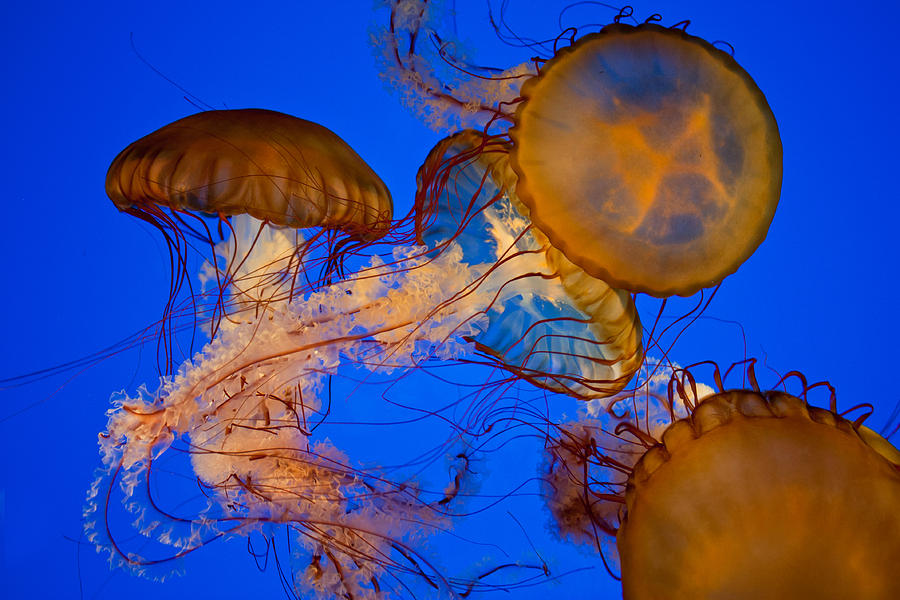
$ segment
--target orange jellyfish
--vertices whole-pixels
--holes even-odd
[[[385,184],[345,141],[323,126],[282,113],[258,109],[206,111],[180,119],[130,144],[114,159],[106,177],[106,192],[117,208],[153,224],[163,232],[169,245],[173,271],[169,302],[161,322],[165,372],[171,372],[173,363],[171,332],[178,317],[194,318],[205,309],[219,313],[226,312],[224,294],[236,277],[243,280],[239,287],[249,293],[250,288],[268,288],[269,294],[302,294],[304,286],[299,273],[314,266],[316,245],[329,247],[324,263],[333,267],[338,248],[384,236],[392,220],[392,198]],[[183,285],[192,285],[187,272],[189,244],[195,239],[211,250],[209,279],[214,279],[219,294],[212,296],[212,307],[197,306],[199,299],[192,289],[189,307],[176,304]],[[256,251],[256,266],[230,255],[240,252],[246,258],[255,246],[286,235],[293,236],[283,255],[260,258],[265,252]],[[217,248],[215,239],[202,214],[216,216],[219,235],[224,239],[223,229],[232,229],[231,241]],[[298,229],[321,226],[322,230],[304,241],[284,228]],[[217,254],[234,266],[237,272],[220,272]],[[281,267],[255,272],[263,260]],[[336,243],[332,235],[340,231],[346,239]],[[228,218],[239,215],[237,223]]]
[[[512,162],[520,176],[518,190],[537,224],[570,259],[593,275],[628,289],[659,295],[689,295],[703,287],[715,285],[744,262],[764,238],[774,214],[781,188],[782,148],[774,117],[760,89],[731,56],[685,31],[648,24],[635,27],[614,23],[562,50],[522,87],[523,102],[516,111],[516,124],[509,133],[514,143]]]
[[[736,390],[702,394],[691,377],[682,371],[673,377],[667,395],[656,395],[657,417],[631,412],[610,420],[611,415],[642,400],[639,395],[612,402],[606,420],[562,426],[560,438],[549,445],[548,489],[551,509],[563,533],[581,542],[615,535],[625,600],[649,598],[897,598],[900,592],[895,563],[900,555],[900,452],[885,439],[862,424],[864,417],[851,421],[836,410],[833,392],[828,410],[810,405],[804,397],[813,386],[802,385],[801,398],[782,391]],[[659,416],[665,416],[669,426],[660,426]]]
[[[741,265],[764,239],[781,193],[782,149],[776,122],[765,98],[751,78],[730,55],[676,27],[666,28],[650,23],[632,27],[617,21],[558,50],[551,60],[514,71],[488,76],[458,64],[458,71],[488,89],[488,82],[505,85],[506,97],[500,100],[486,92],[480,96],[462,84],[437,85],[438,70],[416,51],[415,39],[433,33],[429,7],[422,3],[420,12],[410,11],[409,2],[395,2],[386,38],[392,51],[385,60],[388,75],[425,100],[429,109],[485,123],[486,129],[510,140],[510,163],[517,176],[516,192],[535,225],[566,258],[590,275],[619,288],[656,296],[689,295],[717,284]],[[450,46],[443,45],[438,55],[443,62],[454,65]]]
[[[339,228],[370,237],[385,231],[392,220],[392,200],[386,185],[346,142],[325,127],[290,115],[263,109],[205,111],[180,119],[130,144],[115,158],[107,173],[106,192],[118,209],[140,216],[161,218],[161,208],[165,207],[182,216],[194,211],[223,216],[246,214],[275,225],[297,228],[317,226]]]

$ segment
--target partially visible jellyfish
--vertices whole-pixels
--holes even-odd
[[[616,22],[559,48],[548,62],[535,59],[537,74],[490,74],[454,63],[451,49],[432,28],[435,19],[427,2],[393,1],[391,23],[379,39],[394,51],[383,60],[390,78],[448,115],[480,117],[487,131],[509,138],[510,163],[517,176],[516,192],[539,230],[573,263],[588,274],[623,289],[657,296],[688,295],[715,285],[738,268],[764,239],[779,199],[782,169],[781,141],[773,114],[756,84],[730,55],[678,28],[666,28],[650,23],[634,26]],[[440,63],[432,54],[437,44],[439,60],[456,68],[456,78],[479,83],[515,81],[504,99],[491,105],[472,97],[465,84],[432,81]]]
[[[488,323],[472,339],[480,351],[498,360],[498,365],[543,388],[584,399],[608,396],[623,389],[643,360],[640,322],[631,295],[590,276],[567,260],[530,222],[528,210],[516,197],[516,176],[508,164],[508,147],[473,130],[465,130],[442,141],[434,147],[420,170],[416,219],[423,243],[439,252],[462,250],[462,260],[473,273],[472,282],[460,294],[481,296]]]
[[[481,127],[497,118],[498,108],[517,99],[523,83],[538,72],[532,60],[507,69],[486,67],[475,64],[467,58],[467,51],[460,42],[452,37],[442,37],[441,31],[454,29],[451,10],[445,9],[442,2],[415,0],[388,0],[391,13],[388,25],[373,33],[372,44],[382,70],[382,76],[391,91],[400,95],[401,102],[434,130],[447,131],[470,127]]]
[[[718,393],[695,383],[689,372],[676,370],[665,393],[651,392],[606,403],[609,412],[599,418],[559,426],[559,437],[549,442],[546,485],[550,509],[561,532],[574,541],[596,543],[607,559],[619,556],[624,599],[652,598],[896,598],[900,592],[895,566],[900,553],[900,451],[862,423],[866,415],[853,421],[838,411],[833,393],[828,410],[810,405],[805,398],[811,387],[802,380],[801,398],[782,391],[760,392],[749,369],[752,389],[724,391],[717,373]],[[652,397],[642,414],[632,408]]]

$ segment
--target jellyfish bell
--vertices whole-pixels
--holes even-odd
[[[540,387],[585,399],[613,395],[624,387],[641,364],[643,357],[640,322],[631,295],[592,277],[566,259],[529,220],[528,210],[516,197],[516,177],[508,163],[508,145],[474,130],[464,130],[442,140],[433,148],[419,172],[416,217],[419,239],[436,253],[461,249],[463,262],[472,272],[471,283],[460,293],[484,298],[476,304],[485,315],[478,334],[470,337],[478,349],[497,360],[500,366]]]
[[[663,433],[662,442],[642,456],[629,480],[625,513],[617,536],[625,598],[836,598],[897,598],[900,594],[896,566],[900,551],[900,464],[897,452],[887,441],[830,411],[811,407],[802,399],[780,392],[733,391],[715,395],[698,405],[690,420],[678,420]]]
[[[267,223],[295,228],[318,226],[344,229],[367,236],[378,236],[386,231],[392,219],[392,200],[386,185],[352,148],[332,131],[316,123],[274,111],[258,109],[205,111],[180,119],[130,144],[114,160],[107,173],[106,192],[116,207],[123,211],[155,213],[155,207],[162,206],[177,211],[193,211],[225,216],[247,214]]]
[[[764,239],[781,193],[782,147],[775,119],[761,90],[730,55],[680,29],[648,24],[633,26],[615,23],[560,50],[522,89],[523,102],[517,108],[512,137],[511,163],[519,177],[517,191],[539,229],[574,263],[592,275],[622,288],[658,296],[687,295],[716,284],[739,267]]]

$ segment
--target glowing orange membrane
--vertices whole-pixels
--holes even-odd
[[[664,432],[662,444],[649,450],[635,467],[628,483],[625,513],[617,536],[625,599],[791,599],[900,598],[897,564],[900,557],[900,454],[886,440],[864,427],[858,427],[831,412],[809,406],[802,400],[780,392],[730,391],[713,396],[700,403],[691,418],[677,421]]]
[[[316,226],[339,228],[375,237],[387,230],[392,217],[392,200],[386,185],[352,148],[332,131],[315,123],[277,112],[258,109],[204,111],[176,121],[132,143],[116,157],[107,174],[106,192],[120,210],[160,205],[176,210],[189,210],[223,215],[246,214],[273,224],[297,228]]]
[[[655,25],[630,26],[615,24],[579,40],[543,66],[540,75],[525,84],[515,127],[509,132],[513,140],[512,164],[519,177],[517,194],[531,210],[533,220],[565,255],[588,273],[617,287],[659,296],[688,295],[717,283],[740,266],[764,239],[781,193],[782,149],[776,122],[762,92],[732,57],[699,38]]]

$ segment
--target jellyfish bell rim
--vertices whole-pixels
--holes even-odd
[[[760,392],[748,389],[732,389],[713,394],[702,399],[690,412],[690,417],[677,419],[662,431],[660,443],[647,450],[635,464],[628,479],[629,490],[652,477],[653,473],[687,444],[720,427],[727,425],[737,418],[774,419],[799,418],[828,426],[854,436],[864,445],[887,462],[900,470],[900,451],[882,436],[862,424],[858,425],[829,410],[818,408],[791,394],[779,391]]]
[[[703,39],[692,35],[679,28],[667,28],[650,22],[635,26],[613,22],[597,32],[585,35],[566,47],[559,49],[554,56],[541,66],[540,73],[523,84],[520,95],[521,101],[516,109],[513,125],[508,132],[511,140],[510,163],[518,178],[517,194],[530,211],[533,222],[567,258],[591,276],[601,279],[618,288],[662,298],[674,295],[690,296],[702,289],[715,286],[738,269],[755,251],[764,240],[774,217],[781,193],[783,174],[783,148],[777,122],[765,96],[751,76],[732,56]],[[584,46],[608,39],[612,36],[641,34],[647,32],[672,36],[698,47],[720,63],[721,67],[739,77],[766,124],[765,138],[768,145],[765,157],[772,169],[767,186],[762,187],[766,203],[755,201],[751,214],[759,214],[756,227],[746,234],[743,245],[744,251],[722,265],[713,277],[696,277],[686,282],[649,282],[646,275],[636,278],[597,259],[595,253],[579,251],[580,240],[567,240],[567,230],[554,221],[551,209],[542,208],[540,198],[536,197],[534,181],[537,177],[528,175],[528,168],[522,164],[520,153],[523,146],[523,119],[547,73],[552,73],[555,66],[562,63]],[[617,242],[611,236],[607,236],[612,246]],[[596,239],[604,237],[602,232],[597,232]],[[723,242],[720,247],[734,246]],[[594,199],[582,197],[581,202]]]

